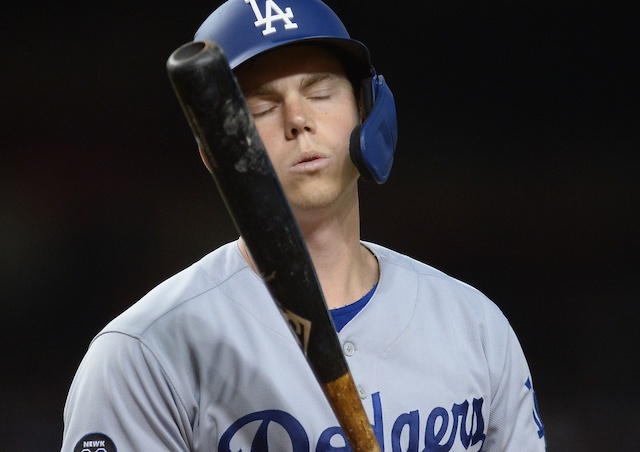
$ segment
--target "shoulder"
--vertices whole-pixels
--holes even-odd
[[[136,338],[149,335],[155,325],[159,323],[165,324],[170,319],[188,321],[189,316],[202,309],[203,304],[216,304],[215,299],[225,299],[225,286],[236,284],[251,286],[251,282],[258,283],[259,279],[250,269],[237,248],[237,242],[230,242],[213,251],[188,267],[180,271],[159,284],[139,300],[114,319],[99,333],[97,337],[113,332],[121,333]]]
[[[379,261],[382,267],[388,267],[392,266],[402,268],[409,272],[419,275],[444,279],[449,280],[454,280],[445,273],[429,265],[407,255],[377,244],[366,242],[362,243],[375,254]]]
[[[223,246],[161,283],[104,327],[92,340],[75,379],[79,388],[91,381],[95,381],[96,391],[108,390],[109,381],[117,378],[126,381],[133,375],[144,374],[157,381],[164,380],[179,394],[185,406],[194,407],[192,388],[197,387],[199,369],[213,369],[225,362],[232,363],[236,352],[222,352],[222,350],[251,349],[246,334],[237,334],[238,331],[250,331],[268,338],[283,338],[296,344],[274,303],[267,302],[269,295],[262,281],[247,265],[234,242]],[[96,374],[110,376],[102,383],[96,382]]]
[[[127,390],[147,393],[146,385],[164,393],[156,395],[164,401],[174,400],[188,412],[190,421],[198,405],[197,389],[203,372],[211,372],[207,377],[212,387],[223,388],[224,375],[216,369],[222,369],[241,368],[236,350],[248,350],[245,360],[256,359],[256,348],[247,341],[258,336],[263,344],[271,344],[278,340],[298,347],[274,303],[267,302],[269,294],[261,279],[250,269],[237,248],[237,241],[223,246],[161,283],[104,327],[92,341],[74,379],[69,407],[82,403],[83,395],[90,394],[97,399],[117,385],[130,386]],[[129,400],[139,400],[156,396],[147,394]],[[137,384],[143,379],[149,384]],[[239,331],[252,334],[238,334]],[[69,416],[73,410],[68,408]]]
[[[452,300],[465,301],[465,303],[475,304],[500,312],[499,308],[482,292],[476,288],[440,270],[409,256],[379,245],[367,242],[363,244],[373,251],[380,263],[382,278],[382,282],[389,282],[395,286],[410,286],[414,283],[424,296],[427,291],[430,299],[445,298],[450,301]],[[387,277],[390,281],[385,281]]]
[[[410,328],[411,324],[421,325],[426,329],[446,331],[447,336],[465,338],[476,345],[479,350],[494,342],[492,351],[484,351],[490,354],[497,353],[507,345],[512,328],[502,309],[482,292],[474,287],[429,265],[408,256],[378,245],[365,243],[376,255],[380,263],[381,274],[378,289],[371,307],[381,319],[388,319],[392,308],[394,323],[418,334],[423,328]]]

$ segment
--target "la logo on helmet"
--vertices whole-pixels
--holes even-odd
[[[286,7],[284,11],[272,0],[267,0],[265,3],[265,15],[263,16],[255,0],[244,0],[244,2],[250,4],[257,20],[253,23],[256,27],[265,26],[265,28],[262,32],[264,36],[276,32],[276,28],[272,25],[272,21],[283,20],[285,29],[294,29],[298,27],[297,23],[292,22],[293,17],[293,13],[290,7]]]

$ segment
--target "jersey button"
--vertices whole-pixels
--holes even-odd
[[[366,399],[367,397],[367,392],[363,385],[358,385],[357,387],[357,391],[360,398],[362,399]]]
[[[345,342],[344,346],[343,344],[343,349],[346,356],[351,356],[354,354],[355,350],[355,345],[351,342]]]

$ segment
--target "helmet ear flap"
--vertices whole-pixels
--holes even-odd
[[[375,75],[371,77],[364,79],[361,85],[361,100],[364,117],[363,123],[355,127],[351,134],[349,150],[351,159],[360,172],[362,178],[367,181],[373,181],[379,184],[383,183],[388,179],[394,159],[395,148],[397,143],[397,121],[395,103],[392,93],[385,81],[383,75]]]

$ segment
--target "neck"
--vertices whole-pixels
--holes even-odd
[[[378,263],[373,254],[360,243],[360,226],[358,201],[345,211],[333,215],[321,214],[317,212],[296,212],[296,217],[316,271],[328,307],[332,309],[350,304],[358,300],[369,291],[378,280]],[[251,263],[243,241],[241,241],[241,248],[247,260]]]
[[[378,262],[370,251],[361,245],[359,207],[357,196],[354,196],[355,202],[346,203],[346,207],[332,215],[325,214],[316,216],[322,219],[314,221],[313,214],[307,212],[295,215],[298,219],[307,247],[311,256],[329,308],[336,308],[350,304],[358,300],[369,291],[378,280]]]

